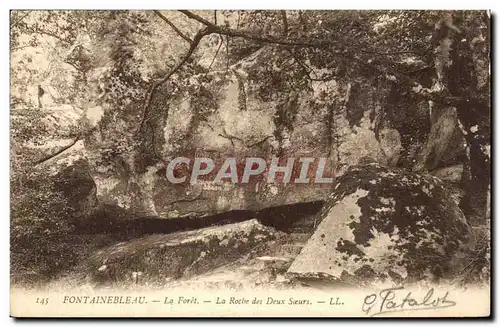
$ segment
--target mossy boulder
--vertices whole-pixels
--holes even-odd
[[[424,279],[435,280],[452,275],[461,251],[467,243],[471,232],[463,214],[444,186],[442,181],[433,176],[423,175],[387,168],[375,163],[351,167],[347,173],[340,178],[319,216],[320,225],[290,267],[288,272],[301,276],[326,277],[368,283],[387,279],[397,282],[412,282]]]

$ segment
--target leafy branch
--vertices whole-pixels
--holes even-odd
[[[142,130],[143,126],[146,121],[147,113],[152,101],[155,91],[175,73],[176,73],[195,51],[201,40],[204,36],[215,33],[227,37],[238,37],[259,42],[290,47],[312,48],[321,49],[329,48],[332,53],[358,63],[363,67],[367,67],[376,71],[386,76],[394,76],[390,80],[394,82],[401,82],[411,87],[419,86],[420,84],[405,74],[396,69],[396,64],[390,60],[383,58],[383,56],[398,54],[398,52],[388,53],[378,53],[369,49],[358,49],[352,40],[343,40],[319,39],[313,40],[297,38],[292,40],[286,35],[281,37],[277,37],[270,35],[256,34],[252,32],[235,29],[230,28],[228,25],[222,26],[217,25],[198,15],[188,10],[180,10],[184,15],[204,25],[204,28],[197,33],[192,41],[186,36],[182,38],[191,43],[187,52],[177,64],[162,78],[153,85],[147,95],[143,110],[142,119],[138,131]],[[464,100],[458,97],[446,96],[434,94],[429,92],[421,91],[414,94],[422,98],[446,105],[454,105],[463,103]],[[362,53],[371,53],[381,56],[375,61],[368,62],[357,55],[358,51]],[[286,18],[286,13],[282,14],[282,19],[285,33],[288,29]],[[174,25],[159,12],[154,12],[159,16],[173,28]],[[299,60],[294,55],[294,59],[302,66]],[[178,31],[178,34],[182,36],[182,32]]]
[[[82,132],[74,138],[72,142],[69,144],[63,147],[54,153],[44,157],[38,160],[34,163],[34,166],[37,166],[61,154],[66,151],[72,147],[79,141],[83,139],[88,135],[94,131],[97,127],[92,128]]]
[[[199,44],[203,37],[212,33],[209,28],[203,28],[196,34],[191,43],[189,48],[180,61],[166,74],[162,78],[152,85],[152,86],[146,97],[142,112],[143,112],[141,121],[138,128],[137,133],[138,133],[142,130],[144,125],[147,120],[147,114],[153,98],[155,91],[164,83],[184,65],[194,52]]]

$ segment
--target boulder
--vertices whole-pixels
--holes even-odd
[[[159,234],[151,235],[103,248],[89,258],[85,264],[85,268],[91,281],[104,284],[117,281],[123,285],[137,284],[153,286],[161,286],[173,280],[187,279],[204,274],[215,269],[232,263],[243,257],[247,257],[253,253],[258,254],[259,249],[268,242],[275,239],[275,230],[269,227],[263,226],[254,219],[238,223],[211,227],[190,231],[180,232],[169,234]]]
[[[413,170],[417,172],[422,171],[429,171],[438,168],[456,164],[465,158],[465,140],[460,129],[456,109],[451,107],[440,110],[436,113],[430,113],[437,118],[431,118],[432,126],[426,143],[417,157]]]
[[[247,184],[235,184],[228,182],[217,184],[210,182],[171,184],[166,177],[166,167],[171,160],[178,157],[194,158],[205,157],[213,159],[217,168],[228,158],[235,158],[239,162],[248,157],[259,157],[268,161],[275,157],[281,159],[283,164],[289,158],[297,159],[303,157],[326,158],[325,176],[341,176],[350,166],[358,164],[361,159],[368,157],[385,165],[396,166],[403,151],[401,132],[388,120],[391,115],[384,114],[384,94],[389,91],[375,77],[358,80],[339,80],[311,81],[307,87],[301,84],[291,88],[287,83],[301,83],[299,76],[279,76],[281,85],[272,85],[261,76],[268,76],[264,69],[273,69],[271,63],[278,58],[289,60],[289,53],[270,46],[262,48],[226,70],[194,74],[174,74],[170,80],[157,88],[148,106],[144,102],[131,98],[123,99],[121,106],[110,103],[99,103],[101,112],[94,122],[97,126],[87,138],[85,145],[92,167],[92,175],[96,183],[99,200],[105,204],[117,206],[131,212],[137,217],[143,216],[165,218],[190,217],[202,217],[232,210],[258,210],[269,207],[326,199],[331,191],[330,185],[310,183],[305,184],[256,182]]]
[[[339,179],[322,212],[317,219],[322,222],[289,268],[289,273],[302,277],[326,277],[358,283],[371,283],[376,281],[391,280],[395,282],[411,282],[427,278],[432,280],[450,276],[455,268],[455,262],[468,242],[471,231],[459,207],[450,197],[442,182],[436,177],[387,168],[375,163],[353,167]]]

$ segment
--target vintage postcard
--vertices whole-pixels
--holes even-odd
[[[10,237],[11,317],[490,317],[491,233],[490,229],[491,139],[490,65],[491,19],[489,11],[331,10],[119,10],[42,11],[12,10],[10,14],[10,184],[11,192]]]

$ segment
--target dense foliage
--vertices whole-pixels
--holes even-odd
[[[11,269],[14,277],[31,281],[43,280],[68,267],[75,263],[76,257],[72,248],[68,248],[67,244],[69,233],[73,231],[73,226],[68,218],[74,213],[71,205],[60,191],[54,189],[53,181],[43,176],[33,176],[28,180],[24,180],[21,186],[19,180],[13,183],[11,203]]]

